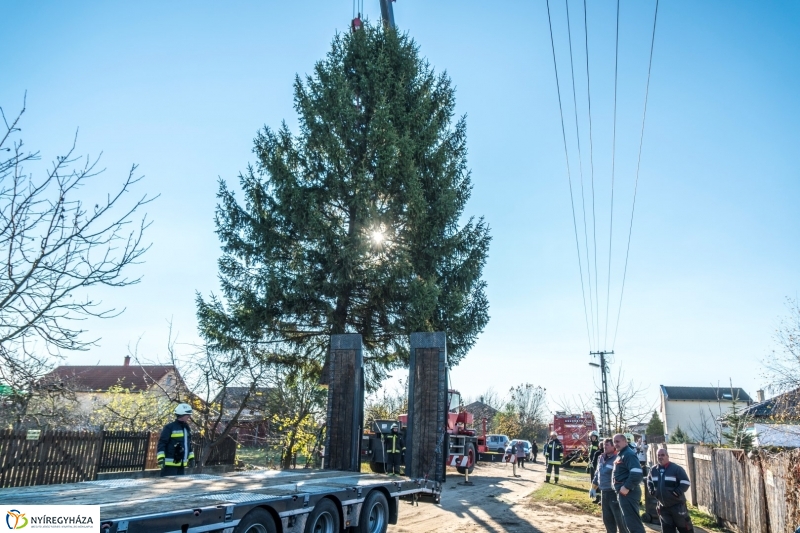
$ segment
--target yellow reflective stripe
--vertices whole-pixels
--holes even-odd
[[[557,465],[561,465],[561,461],[558,461],[548,460],[548,464]]]
[[[157,453],[157,458],[164,458],[165,456],[165,452],[162,451]]]
[[[179,462],[165,461],[165,466],[184,466],[186,465],[182,462]]]
[[[182,431],[180,432],[172,432],[171,435],[172,438],[182,438],[184,437],[184,433]]]
[[[189,453],[188,459],[192,459],[196,456],[195,455],[193,451]]]

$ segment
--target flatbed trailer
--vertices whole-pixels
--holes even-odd
[[[162,478],[104,480],[67,484],[0,489],[0,503],[25,505],[100,505],[101,533],[188,533],[214,532],[235,533],[302,533],[308,521],[321,511],[329,513],[326,519],[330,527],[314,528],[328,532],[349,530],[361,533],[382,533],[387,525],[397,523],[401,498],[415,500],[426,494],[438,501],[441,484],[385,475],[325,470],[275,471],[263,470],[220,475],[199,474]]]

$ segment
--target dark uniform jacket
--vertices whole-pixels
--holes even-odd
[[[603,452],[598,457],[598,463],[597,468],[593,482],[600,490],[613,490],[614,488],[612,481],[612,478],[614,462],[617,458],[617,454],[616,452],[607,457]]]
[[[405,449],[405,445],[403,437],[399,434],[395,433],[391,433],[384,437],[385,453],[402,453]]]
[[[550,441],[545,445],[543,453],[546,459],[549,464],[560,465],[562,461],[563,457],[563,446],[559,440],[556,438]]]
[[[172,466],[176,467],[187,466],[189,461],[194,459],[194,452],[192,448],[191,431],[188,424],[177,420],[168,424],[163,428],[158,442],[157,455],[158,460],[164,459],[164,466]],[[181,448],[184,452],[180,453]]]
[[[679,465],[672,463],[668,463],[665,467],[660,465],[656,465],[652,467],[649,473],[647,484],[651,494],[654,495],[659,502],[664,507],[671,507],[677,504],[682,504],[686,502],[685,492],[690,488],[690,481],[684,469]]]
[[[597,467],[597,462],[598,458],[602,453],[601,446],[599,441],[592,441],[590,437],[589,446],[589,463],[587,467],[587,472],[593,472]]]
[[[626,446],[622,451],[618,452],[618,456],[614,463],[612,478],[615,490],[618,492],[623,486],[630,491],[636,489],[642,481],[643,477],[643,472],[636,454],[632,448]]]

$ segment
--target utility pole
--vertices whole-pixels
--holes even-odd
[[[380,0],[380,4],[382,19],[384,26],[392,29],[396,29],[394,18],[392,2],[395,0]]]
[[[610,406],[608,390],[608,381],[607,377],[608,371],[608,363],[606,357],[608,355],[614,355],[614,351],[600,351],[596,352],[590,352],[590,356],[599,356],[599,363],[592,362],[588,363],[592,366],[599,367],[601,372],[601,386],[599,407],[600,408],[602,432],[607,436],[610,431]]]

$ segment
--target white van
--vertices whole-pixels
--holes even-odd
[[[491,452],[504,453],[509,443],[509,439],[508,436],[500,434],[490,434],[486,436],[486,442],[487,450]]]

